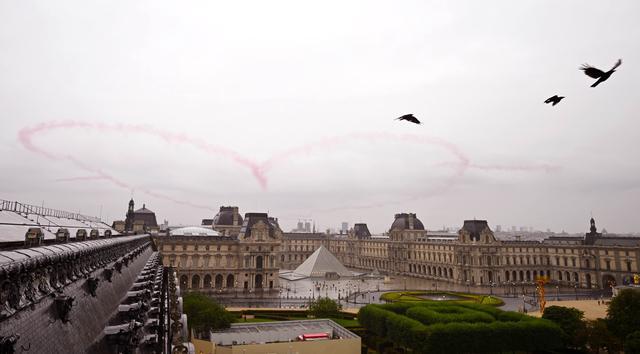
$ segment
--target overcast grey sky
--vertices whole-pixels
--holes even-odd
[[[123,218],[130,195],[172,223],[193,224],[212,216],[220,205],[238,205],[242,212],[265,211],[279,218],[284,229],[290,229],[298,218],[314,218],[321,228],[337,227],[341,221],[367,222],[375,233],[387,230],[396,212],[415,212],[430,229],[461,225],[465,218],[487,219],[489,223],[585,232],[591,214],[611,232],[640,231],[640,158],[640,90],[640,29],[638,1],[319,1],[16,1],[0,0],[0,197],[97,215],[101,206],[108,221]],[[607,71],[619,57],[624,63],[610,79],[594,89],[578,67],[586,62]],[[392,120],[405,113],[413,113],[424,122],[420,126]],[[554,93],[568,97],[554,108],[541,103]]]

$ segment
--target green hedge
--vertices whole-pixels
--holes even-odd
[[[367,305],[360,310],[358,318],[363,327],[381,337],[381,341],[389,341],[418,353],[506,352],[519,351],[550,351],[562,347],[560,328],[552,322],[515,313],[502,311],[491,306],[474,304],[414,303],[394,303],[382,305]]]
[[[420,306],[412,307],[405,313],[407,317],[414,319],[426,325],[438,323],[463,322],[472,323],[479,322],[483,322],[487,323],[495,321],[495,318],[486,312],[478,311],[459,306],[443,307],[438,307],[432,308]]]
[[[391,312],[374,305],[369,305],[360,309],[358,316],[358,320],[362,326],[366,328],[370,331],[382,337],[386,336],[386,319]]]

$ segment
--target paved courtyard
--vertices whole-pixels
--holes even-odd
[[[605,318],[608,305],[603,303],[598,304],[598,300],[567,300],[565,301],[548,301],[546,305],[547,307],[552,306],[573,307],[584,312],[585,319],[594,320],[600,318]],[[531,315],[538,317],[542,314],[538,311],[534,312],[530,312]],[[607,299],[604,300],[608,301]]]

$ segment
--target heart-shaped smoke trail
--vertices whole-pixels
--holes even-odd
[[[89,129],[102,132],[131,133],[153,136],[163,140],[170,144],[182,144],[192,146],[208,154],[227,158],[250,171],[263,190],[267,190],[267,173],[278,165],[320,149],[330,149],[355,141],[375,143],[392,141],[396,142],[436,146],[442,148],[454,157],[454,161],[440,165],[454,168],[454,173],[446,179],[438,191],[431,191],[426,195],[415,196],[410,199],[421,199],[443,191],[453,186],[458,179],[470,168],[476,168],[482,170],[515,171],[551,170],[554,166],[546,165],[536,166],[532,165],[510,166],[472,164],[467,156],[454,144],[443,139],[415,134],[397,134],[385,132],[356,132],[338,136],[326,137],[298,146],[292,147],[274,155],[263,162],[259,163],[231,149],[213,144],[187,135],[164,130],[148,125],[75,121],[52,121],[41,123],[31,127],[24,127],[18,133],[18,140],[27,150],[52,160],[65,160],[91,175],[57,179],[60,182],[96,180],[106,180],[119,187],[134,190],[133,186],[97,168],[90,166],[71,155],[54,154],[36,145],[33,140],[35,135],[54,130]],[[209,206],[195,204],[189,201],[181,200],[143,188],[143,192],[154,197],[197,208],[214,209]],[[384,203],[361,205],[347,208],[368,208],[385,204]]]

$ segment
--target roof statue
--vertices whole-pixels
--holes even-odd
[[[353,276],[353,273],[346,268],[330,251],[323,246],[321,246],[299,266],[294,271],[294,273],[310,277],[325,277],[327,273],[335,273],[342,277],[348,277]]]

